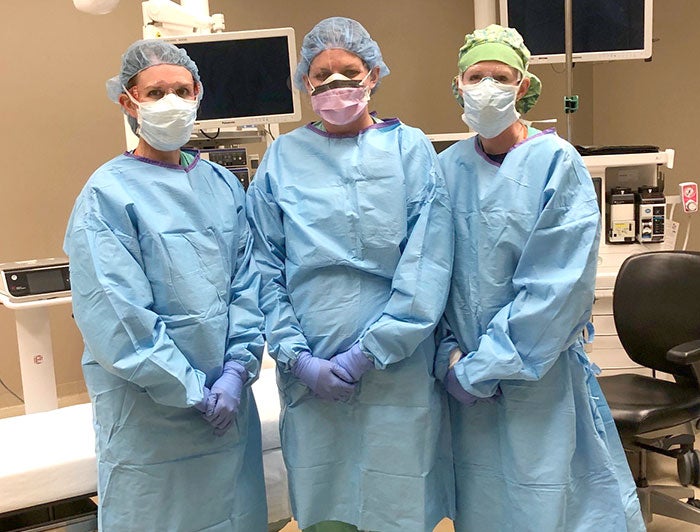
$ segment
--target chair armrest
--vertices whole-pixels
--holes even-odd
[[[666,355],[666,359],[677,364],[689,365],[700,361],[700,340],[696,340],[687,342],[674,347],[669,350]]]

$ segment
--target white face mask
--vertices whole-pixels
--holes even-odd
[[[128,96],[138,106],[138,128],[136,133],[155,149],[161,151],[174,151],[186,144],[190,138],[199,104],[198,100],[186,100],[171,92],[157,101],[139,102],[134,99],[129,92],[125,91]]]
[[[521,116],[515,109],[516,98],[520,85],[510,85],[497,82],[490,77],[486,77],[476,84],[463,85],[460,83],[464,105],[463,121],[481,136],[488,139],[496,137],[517,120]]]

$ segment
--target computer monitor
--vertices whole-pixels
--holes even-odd
[[[603,61],[650,58],[652,51],[652,32],[653,0],[572,0],[572,62]],[[499,0],[501,25],[516,28],[523,38],[532,55],[530,63],[565,63],[565,17],[563,0]]]
[[[299,92],[293,88],[291,78],[296,68],[296,51],[294,28],[274,28],[163,38],[167,41],[186,50],[189,56],[197,65],[204,89],[204,96],[199,109],[192,138],[215,137],[219,132],[236,130],[244,126],[252,126],[301,120]]]

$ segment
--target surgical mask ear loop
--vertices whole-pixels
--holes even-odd
[[[310,80],[307,75],[307,78],[306,76],[305,80],[307,84],[308,94],[311,95],[312,95],[315,90],[315,87],[311,84]]]
[[[137,112],[136,120],[137,122],[137,127],[135,133],[137,135],[139,134],[141,127],[141,114],[139,111],[141,108],[140,102],[139,102],[133,97],[128,89],[122,84],[123,91],[128,97],[131,102],[136,106]]]
[[[372,72],[371,68],[366,76],[359,82],[359,85],[365,88],[365,101],[369,101],[370,99],[371,89],[369,86],[365,85],[365,82]]]
[[[123,85],[122,86],[123,90],[133,104],[138,108],[140,108],[140,102],[137,101],[131,94],[127,88]]]

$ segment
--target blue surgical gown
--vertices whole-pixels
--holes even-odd
[[[430,531],[443,517],[451,515],[453,481],[447,422],[446,396],[433,375],[435,347],[434,328],[446,303],[453,252],[453,236],[449,204],[435,153],[423,133],[394,119],[373,125],[353,137],[332,136],[309,124],[277,139],[267,152],[248,191],[248,213],[255,238],[255,257],[263,277],[263,304],[269,348],[278,365],[278,381],[282,402],[281,433],[294,515],[302,528],[324,520],[339,520],[363,529],[390,532]],[[358,341],[377,366],[363,376],[350,403],[322,401],[288,371],[302,350],[327,359]]]
[[[245,386],[235,424],[220,438],[193,406],[202,399],[204,385],[210,387],[220,374],[225,360],[234,359],[247,369],[250,384],[257,376],[263,347],[263,318],[258,306],[260,279],[252,258],[252,237],[246,220],[244,191],[230,171],[197,157],[185,168],[142,159],[126,153],[108,162],[94,173],[77,198],[69,223],[64,247],[70,261],[74,316],[84,339],[83,372],[93,405],[98,467],[99,527],[106,531],[266,531],[267,513],[262,465],[260,424],[252,392]]]
[[[478,397],[498,397],[467,407],[450,398],[457,495],[456,532],[487,530],[549,532],[644,530],[644,526],[634,485],[614,423],[584,351],[581,332],[586,326],[592,308],[599,239],[599,211],[590,175],[574,148],[550,130],[541,133],[531,128],[529,138],[509,151],[501,165],[487,158],[475,137],[459,142],[439,155],[450,195],[456,232],[454,270],[443,328],[446,335],[439,351],[435,372],[442,377],[447,371],[449,352],[456,346],[466,355],[455,366],[457,376],[464,389]]]

